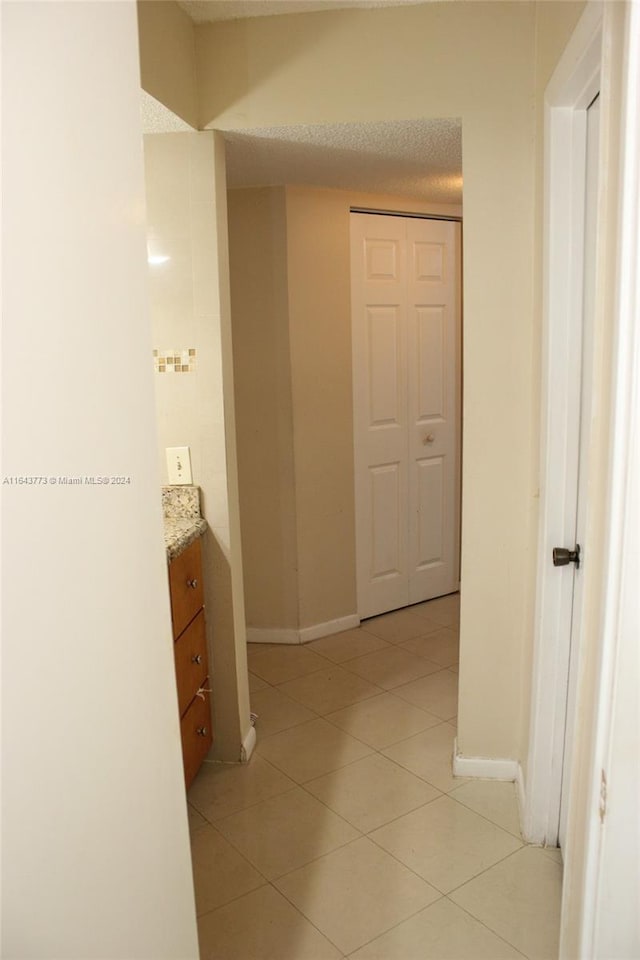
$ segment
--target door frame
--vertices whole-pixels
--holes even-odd
[[[599,90],[602,58],[603,9],[600,3],[588,5],[546,89],[544,109],[544,150],[543,299],[541,372],[540,501],[534,629],[532,692],[527,779],[523,808],[523,834],[528,842],[556,846],[558,838],[573,592],[551,562],[552,546],[572,544],[575,533],[576,499],[579,447],[580,387],[580,355],[582,319],[584,198],[586,163],[586,110]]]
[[[610,239],[614,252],[607,282],[607,320],[611,330],[611,368],[610,409],[607,419],[607,482],[603,506],[602,581],[598,586],[600,613],[598,625],[597,672],[593,686],[594,718],[592,737],[582,748],[581,820],[576,819],[565,874],[559,956],[602,957],[637,956],[640,940],[637,894],[640,871],[640,823],[637,816],[638,784],[640,780],[637,697],[640,663],[637,640],[640,622],[637,588],[640,568],[637,534],[640,517],[640,279],[637,272],[640,253],[640,118],[637,107],[640,90],[640,0],[623,4],[605,5],[603,36],[607,60],[605,84],[614,88],[615,118],[611,132],[613,158]],[[574,864],[573,847],[583,854]]]

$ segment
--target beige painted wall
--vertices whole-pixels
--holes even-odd
[[[356,613],[351,362],[349,200],[342,192],[288,187],[286,203],[288,250],[294,454],[295,458],[300,626],[304,628]]]
[[[284,187],[229,191],[229,240],[239,478],[247,626],[261,628],[298,629],[298,593],[291,376],[287,290],[287,246]]]
[[[193,22],[174,0],[138,0],[137,7],[139,31],[139,44],[141,87],[192,126],[198,127],[197,89],[195,61],[195,34]]]
[[[528,3],[461,3],[365,11],[338,11],[302,16],[263,18],[200,27],[196,32],[201,124],[228,127],[452,116],[463,118],[465,230],[464,235],[465,278],[463,540],[462,654],[459,746],[469,756],[519,757],[525,720],[521,681],[531,642],[530,608],[533,584],[529,559],[536,546],[533,440],[538,414],[532,359],[536,337],[534,318],[535,137],[536,43],[536,7]],[[569,30],[567,9],[579,14],[579,5],[557,3],[545,15],[541,31],[562,41]],[[293,422],[299,437],[310,439],[303,422]],[[303,616],[317,615],[311,603]]]
[[[350,261],[350,207],[354,207],[460,216],[461,207],[359,192],[289,186],[286,190],[289,316],[290,323],[299,596],[299,625],[302,629],[357,614],[355,567],[355,530]]]
[[[233,457],[228,459],[228,442],[236,433],[227,421],[233,410],[233,400],[225,404],[224,389],[233,390],[233,373],[225,368],[223,305],[218,262],[220,251],[218,230],[225,232],[226,193],[218,194],[224,156],[216,158],[216,135],[211,132],[148,135],[144,138],[148,249],[154,255],[169,256],[168,262],[148,267],[154,344],[160,351],[196,348],[196,368],[192,373],[155,373],[159,474],[167,482],[165,447],[190,446],[194,483],[201,488],[201,509],[210,526],[203,539],[203,554],[208,643],[212,675],[216,738],[212,757],[238,761],[249,722],[240,541],[232,517],[235,485],[227,480]],[[234,571],[231,559],[237,548],[241,572]]]
[[[525,560],[531,584],[535,584],[537,573],[537,546],[539,481],[540,417],[535,415],[541,408],[541,335],[543,280],[542,272],[543,208],[544,96],[545,89],[567,41],[581,15],[584,3],[551,4],[543,2],[536,5],[535,118],[535,195],[537,199],[534,214],[534,324],[531,359],[532,371],[532,427],[530,439],[531,456],[530,465],[530,482],[533,493],[528,520],[531,537],[531,547]],[[519,754],[526,782],[531,705],[531,676],[533,657],[533,625],[535,593],[533,589],[529,591],[524,613],[524,632],[525,643],[521,675],[522,722]]]
[[[350,206],[459,216],[462,208],[398,197],[337,190],[291,187],[233,190],[229,194],[232,297],[240,485],[247,622],[251,627],[300,630],[356,614],[352,377],[350,295]]]
[[[144,190],[135,5],[124,3],[16,3],[3,7],[3,268],[3,467],[6,475],[55,477],[126,476],[131,482],[122,485],[46,484],[3,486],[2,690],[2,956],[16,960],[83,960],[143,958],[193,960],[199,956],[183,774],[157,464],[144,217]]]

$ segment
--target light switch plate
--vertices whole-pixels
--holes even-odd
[[[166,448],[166,453],[169,485],[188,485],[192,483],[192,475],[190,457],[190,449],[188,446],[180,447]]]

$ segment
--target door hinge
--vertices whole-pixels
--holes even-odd
[[[601,824],[603,823],[606,816],[607,808],[607,781],[604,769],[601,772],[600,792],[599,803],[599,815]]]

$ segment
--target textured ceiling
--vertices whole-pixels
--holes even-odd
[[[462,203],[462,161],[461,122],[455,119],[384,122],[264,128],[247,131],[226,131],[228,183],[230,187],[281,185],[306,185],[392,194],[444,203]]]
[[[182,132],[193,131],[193,128],[143,89],[140,90],[140,105],[142,128],[143,134],[159,133]]]
[[[419,3],[425,0],[178,0],[179,4],[196,23],[253,17],[295,13],[316,12],[339,8],[358,7],[369,8]]]

